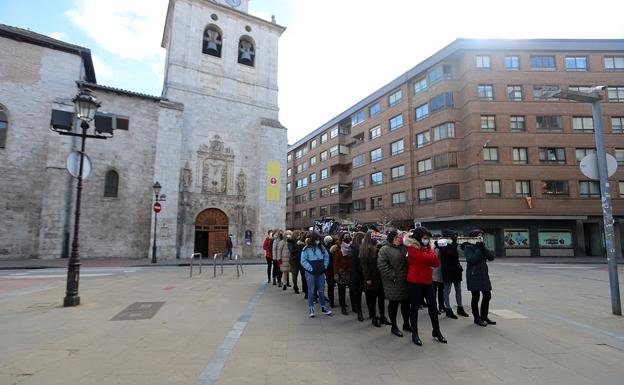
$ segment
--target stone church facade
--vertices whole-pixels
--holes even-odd
[[[75,183],[65,169],[65,158],[79,143],[49,130],[51,111],[73,112],[72,98],[81,86],[91,88],[102,105],[99,112],[117,128],[112,140],[87,140],[87,153],[93,164],[93,171],[86,181],[83,193],[80,243],[82,257],[109,257],[142,258],[151,256],[152,233],[154,220],[152,183],[158,181],[167,197],[158,216],[157,242],[159,258],[186,258],[198,251],[205,255],[224,251],[226,236],[231,233],[235,254],[253,258],[260,253],[264,235],[269,228],[284,226],[284,156],[287,146],[286,129],[279,123],[277,100],[277,59],[278,41],[285,28],[247,14],[246,0],[170,0],[164,30],[162,46],[166,49],[165,78],[162,97],[154,97],[97,84],[89,50],[11,26],[0,26],[0,48],[17,55],[0,57],[0,202],[5,212],[0,221],[0,258],[58,258],[68,255],[73,219]]]

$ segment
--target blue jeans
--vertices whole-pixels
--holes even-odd
[[[324,290],[325,278],[325,274],[323,274],[316,276],[307,271],[305,273],[305,278],[307,283],[308,293],[308,304],[310,308],[314,308],[314,293],[318,292],[321,307],[325,308],[325,297]]]
[[[227,249],[226,252],[225,258],[227,258],[231,259],[232,257],[232,249]]]
[[[450,300],[450,296],[451,286],[455,286],[455,294],[457,306],[462,307],[461,282],[444,282],[444,305],[446,309],[451,309]]]

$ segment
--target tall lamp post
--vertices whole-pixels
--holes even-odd
[[[161,188],[162,188],[159,182],[157,180],[152,187],[154,192],[155,197],[154,212],[154,226],[153,235],[152,256],[151,263],[157,263],[157,247],[156,243],[157,231],[157,217],[160,210],[160,204],[159,206]]]
[[[615,238],[614,234],[612,206],[610,190],[610,185],[608,178],[607,162],[602,127],[602,121],[601,104],[602,96],[599,92],[605,90],[607,86],[599,86],[593,88],[590,93],[567,90],[554,93],[553,97],[563,99],[592,104],[592,109],[596,147],[597,162],[600,185],[601,196],[605,237],[605,245],[608,263],[609,278],[612,309],[612,313],[616,315],[622,315],[615,246]]]
[[[112,130],[105,132],[100,132],[94,124],[94,134],[89,134],[90,123],[94,120],[96,112],[101,105],[89,89],[83,88],[73,100],[76,118],[80,120],[80,124],[81,132],[72,132],[73,125],[64,129],[52,126],[52,130],[62,135],[66,136],[81,137],[81,145],[77,177],[77,191],[75,207],[73,239],[71,252],[68,264],[66,291],[63,303],[64,307],[76,306],[80,304],[79,289],[80,258],[79,249],[79,236],[81,208],[81,198],[83,186],[83,177],[85,158],[85,143],[87,138],[102,139],[106,139],[112,137]]]

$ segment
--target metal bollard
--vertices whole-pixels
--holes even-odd
[[[191,255],[190,266],[190,278],[192,278],[193,272],[193,261],[196,256],[200,257],[199,258],[199,273],[201,276],[202,268],[202,257],[201,253],[195,253]]]
[[[223,254],[221,253],[215,253],[213,257],[213,277],[216,277],[216,266],[217,258],[220,257],[221,259],[221,275],[223,275]]]
[[[240,264],[240,259],[239,255],[236,255],[235,257],[235,261],[237,273],[237,277],[240,277],[241,274],[244,274],[243,267],[241,263]],[[240,273],[239,270],[239,266],[240,268]]]

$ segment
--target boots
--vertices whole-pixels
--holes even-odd
[[[299,288],[295,285],[293,289],[294,289],[295,294],[299,294]]]
[[[378,328],[381,327],[381,323],[379,319],[379,318],[376,317],[372,317],[372,324],[373,326]]]
[[[283,291],[286,291],[287,289],[287,285],[283,285]]]
[[[446,314],[447,318],[455,319],[459,319],[458,318],[453,312],[452,309],[448,308],[450,309],[446,309]],[[459,311],[458,312],[459,314]]]
[[[482,320],[479,318],[475,318],[474,321],[474,323],[480,326],[485,327],[487,326],[487,322],[483,320]]]
[[[463,317],[469,317],[469,314],[466,313],[463,307],[464,306],[458,306],[457,309],[457,314]]]
[[[396,336],[399,337],[403,337],[403,333],[400,331],[398,327],[394,326],[391,329],[391,333]]]
[[[437,339],[438,342],[447,344],[447,340],[444,338],[439,329],[434,329],[432,332],[432,334],[433,338]]]
[[[341,313],[346,316],[347,315],[349,314],[347,310],[346,306],[341,306]]]
[[[412,335],[412,342],[418,346],[422,346],[422,342],[417,332],[413,332]]]

